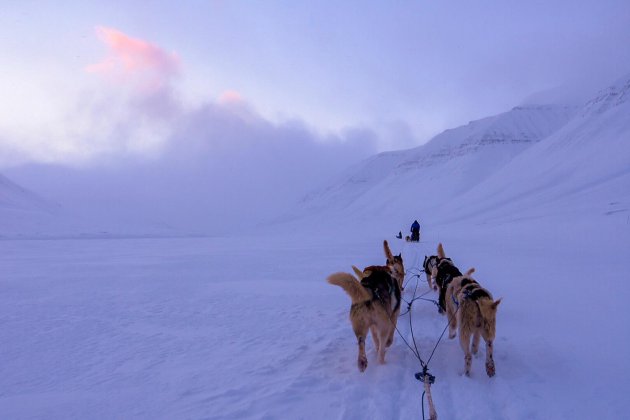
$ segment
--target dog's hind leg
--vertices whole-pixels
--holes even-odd
[[[472,356],[470,352],[470,341],[471,335],[469,330],[460,327],[459,335],[461,348],[464,352],[465,356],[465,372],[466,376],[470,376]]]
[[[358,348],[358,360],[357,358],[358,369],[362,372],[364,372],[368,365],[367,357],[365,350],[365,343],[368,331],[368,328],[366,324],[360,320],[353,322],[353,329],[357,338]]]
[[[387,348],[389,348],[393,343],[394,332],[394,328],[392,327],[390,330],[390,331],[387,336],[386,347]]]
[[[449,329],[449,339],[455,338],[457,331],[457,323],[458,325],[457,317],[457,308],[455,307],[455,303],[450,299],[446,299],[446,312],[448,321]]]
[[[441,315],[445,313],[445,309],[446,303],[445,304],[446,298],[446,293],[447,287],[448,286],[444,285],[440,287],[439,294],[438,302],[439,304],[438,311]]]
[[[370,329],[373,341],[374,341],[375,347],[377,354],[379,353],[380,347],[382,344],[382,343],[379,338],[378,333],[375,326],[371,326]]]
[[[432,278],[430,273],[425,273],[426,275],[428,285],[430,289],[434,289],[434,287],[432,283]]]
[[[379,332],[381,333],[380,337],[380,341],[382,345],[379,349],[378,354],[378,361],[380,364],[384,364],[385,362],[386,345],[384,344],[387,342],[389,335],[390,328],[387,328],[385,325],[384,328],[379,328]]]
[[[391,323],[386,344],[386,348],[390,347],[393,344],[394,334],[396,330],[396,325],[400,310],[397,310],[399,311],[394,312],[391,317],[390,319]]]
[[[447,305],[447,315],[449,322],[449,339],[454,339],[456,335],[457,331],[457,317],[454,310]]]
[[[480,332],[476,330],[473,336],[472,350],[472,354],[476,355],[478,352],[479,345],[480,339]]]
[[[486,370],[487,374],[490,378],[494,376],[496,372],[495,365],[493,358],[493,341],[491,340],[486,340],[485,336],[484,339],[486,343]]]

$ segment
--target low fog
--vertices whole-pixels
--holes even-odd
[[[45,192],[44,198],[61,205],[62,210],[99,222],[104,226],[111,224],[137,224],[173,230],[173,233],[221,234],[245,229],[263,221],[272,220],[285,213],[307,192],[319,186],[352,164],[376,152],[376,136],[371,131],[359,129],[348,130],[342,135],[324,137],[315,133],[299,120],[276,125],[260,117],[244,103],[221,104],[208,103],[188,111],[182,111],[171,121],[170,134],[160,141],[159,149],[150,154],[111,152],[100,155],[97,160],[83,165],[27,163],[3,170],[11,179],[36,192]],[[135,130],[128,121],[117,128],[121,136],[134,137]]]

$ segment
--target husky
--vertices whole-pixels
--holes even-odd
[[[386,258],[386,264],[389,269],[392,276],[398,283],[400,290],[403,291],[404,289],[403,284],[404,286],[405,273],[403,261],[402,256],[402,252],[397,255],[393,255],[386,240],[385,239],[384,244],[384,251]]]
[[[446,257],[442,244],[439,242],[437,249],[438,265],[432,267],[431,275],[439,290],[439,312],[443,314],[446,310],[445,305],[445,301],[446,291],[450,282],[456,277],[463,275],[458,268],[454,265],[451,259]]]
[[[465,355],[465,375],[470,376],[472,358],[471,353],[470,339],[472,335],[472,354],[477,354],[479,346],[480,335],[484,339],[486,346],[486,372],[489,377],[495,376],[496,371],[493,356],[493,343],[496,331],[496,315],[501,299],[494,301],[492,295],[477,282],[471,275],[475,270],[471,268],[463,276],[455,277],[447,287],[446,309],[449,322],[449,338],[455,338],[458,325],[460,344]]]
[[[384,249],[388,264],[384,266],[368,266],[363,271],[353,266],[356,277],[348,273],[341,272],[330,275],[327,279],[328,283],[342,287],[351,298],[352,302],[349,315],[352,326],[358,342],[358,356],[357,363],[359,371],[364,372],[368,364],[365,348],[365,342],[368,332],[371,331],[377,354],[379,363],[385,363],[385,353],[387,348],[391,346],[400,309],[401,295],[401,285],[404,278],[404,267],[401,255],[395,256],[391,253],[388,243],[384,240]]]
[[[431,256],[425,256],[423,264],[424,271],[426,275],[427,281],[429,288],[434,290],[438,290],[437,284],[433,282],[432,272],[434,268],[437,268],[439,261],[438,255],[433,255]]]
[[[395,278],[398,283],[401,292],[404,290],[403,285],[404,283],[405,273],[403,261],[401,252],[397,255],[393,255],[386,239],[383,244],[384,248],[384,252],[386,257],[386,265],[389,271],[393,278]],[[363,278],[365,276],[364,273],[369,267],[362,270],[353,265],[353,270],[359,279]],[[380,267],[382,266],[371,266],[371,268]]]

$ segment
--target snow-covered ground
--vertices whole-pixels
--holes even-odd
[[[504,301],[499,309],[495,354],[497,376],[489,380],[483,369],[483,349],[473,363],[472,377],[462,376],[463,355],[456,340],[443,339],[429,368],[437,378],[432,395],[442,419],[627,418],[630,406],[625,394],[629,386],[629,293],[624,269],[630,247],[630,224],[618,214],[576,225],[555,220],[492,225],[425,225],[421,244],[409,244],[393,239],[393,228],[385,223],[354,235],[340,228],[338,235],[275,235],[229,238],[34,240],[0,240],[1,303],[0,356],[0,417],[15,419],[40,418],[334,418],[355,419],[420,418],[422,385],[413,378],[420,365],[398,336],[383,365],[377,365],[372,342],[368,341],[369,368],[362,374],[356,369],[356,343],[347,317],[350,301],[341,289],[326,284],[325,277],[332,272],[383,261],[381,242],[388,235],[394,252],[402,252],[409,273],[419,267],[425,254],[431,254],[439,240],[461,268],[477,267],[476,279]],[[431,303],[419,301],[413,305],[412,320],[420,353],[427,358],[446,322]],[[406,339],[410,338],[407,315],[398,324]],[[417,290],[428,289],[422,276]],[[413,286],[404,292],[410,299]]]

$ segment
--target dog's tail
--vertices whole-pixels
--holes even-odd
[[[392,260],[392,262],[394,258],[390,248],[386,239],[383,243],[384,251],[385,255],[388,260]]]
[[[370,292],[361,285],[359,281],[357,281],[355,277],[348,273],[341,272],[330,275],[327,279],[328,283],[339,286],[345,290],[347,294],[351,297],[352,303],[357,303],[372,299]]]
[[[445,257],[445,253],[443,248],[442,243],[439,243],[437,249],[437,254],[440,259],[446,258]]]
[[[465,276],[469,276],[475,272],[475,268],[473,268],[475,267],[471,268],[463,275]]]

